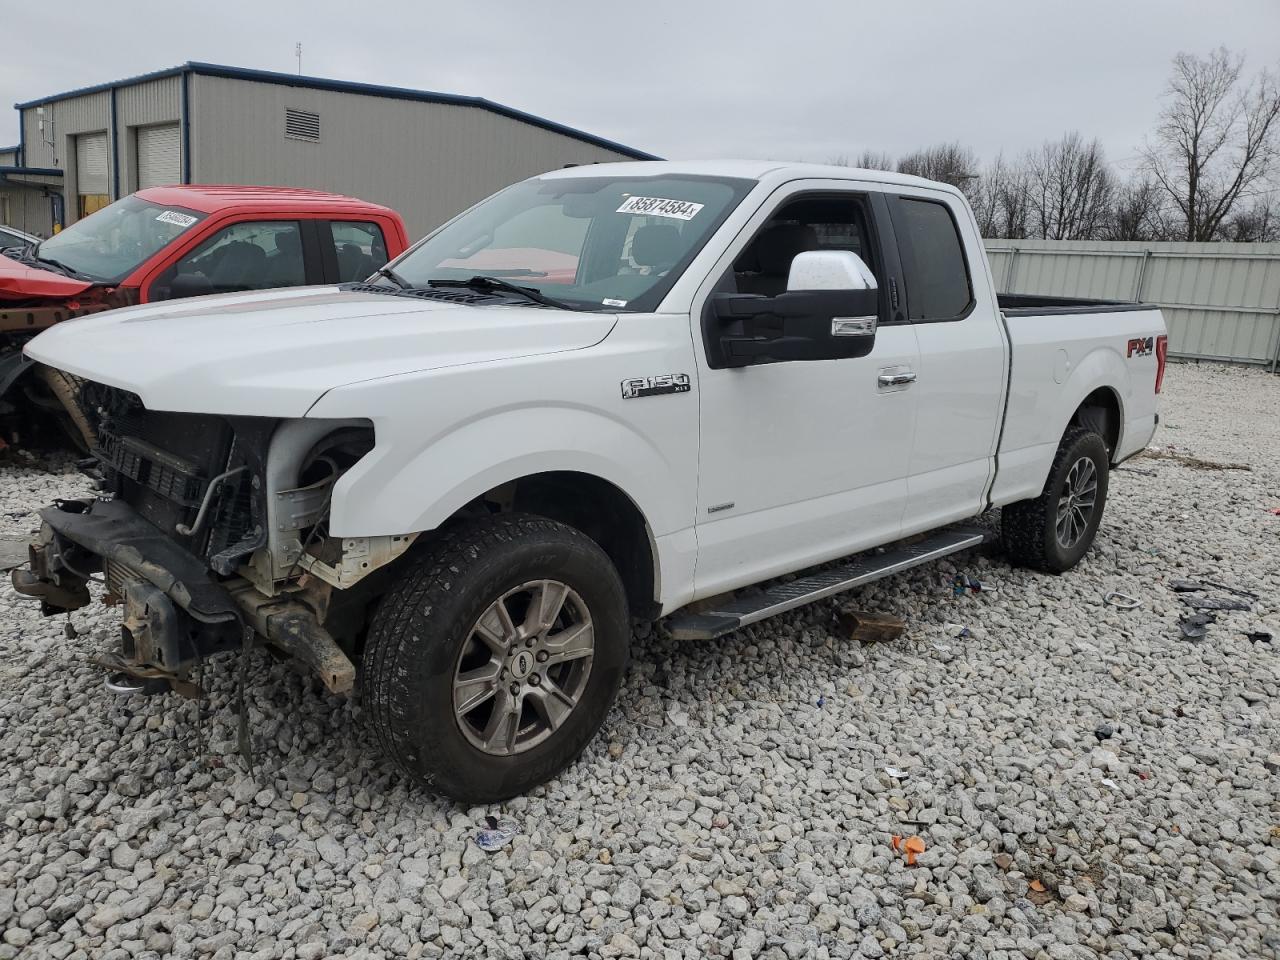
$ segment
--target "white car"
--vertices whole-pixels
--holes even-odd
[[[0,224],[0,254],[7,250],[16,249],[21,249],[40,242],[39,238],[33,236],[6,225]]]
[[[350,691],[359,677],[368,714],[386,753],[412,779],[469,802],[507,798],[555,775],[594,737],[620,685],[634,618],[665,620],[677,637],[708,637],[982,542],[983,530],[955,525],[1002,506],[1003,540],[1013,561],[1058,573],[1074,566],[1090,546],[1104,511],[1109,467],[1142,450],[1154,433],[1166,345],[1161,313],[1143,305],[997,296],[971,210],[955,188],[893,173],[765,162],[649,162],[564,169],[511,186],[439,228],[366,283],[221,296],[114,311],[58,325],[27,346],[30,357],[82,379],[78,406],[98,431],[98,496],[48,506],[30,569],[16,570],[14,584],[54,614],[88,603],[86,578],[99,572],[123,608],[124,646],[107,661],[117,691],[173,687],[191,693],[200,659],[262,641],[307,661],[334,691]],[[799,578],[736,598],[733,591],[795,572]]]

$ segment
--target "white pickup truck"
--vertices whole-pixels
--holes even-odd
[[[365,283],[213,297],[125,309],[57,325],[26,347],[32,358],[75,377],[79,405],[100,438],[90,467],[98,494],[45,507],[42,530],[14,584],[52,615],[85,605],[97,574],[123,613],[122,649],[101,656],[117,693],[170,689],[199,696],[194,669],[204,657],[264,642],[304,661],[337,693],[361,687],[366,713],[386,753],[409,777],[456,798],[482,802],[511,796],[553,776],[582,751],[599,728],[623,678],[633,619],[664,619],[676,637],[705,638],[982,542],[984,531],[955,525],[997,507],[1010,559],[1054,573],[1073,567],[1091,544],[1102,516],[1110,467],[1143,449],[1154,433],[1166,345],[1161,313],[1143,305],[997,296],[971,212],[955,188],[892,173],[765,162],[643,163],[568,168],[513,185],[445,224]],[[784,583],[735,597],[734,590],[800,572]]]

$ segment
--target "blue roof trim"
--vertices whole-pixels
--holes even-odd
[[[64,172],[56,168],[41,168],[17,166],[0,166],[0,174],[13,174],[43,176],[51,176],[62,177]]]
[[[15,152],[15,153],[21,149],[21,144],[16,144],[11,146],[0,146],[0,153]]]
[[[109,91],[114,88],[175,76],[185,72],[189,68],[185,65],[138,75],[120,80],[79,88],[37,99],[13,104],[15,109],[22,110],[80,96]]]
[[[340,92],[395,99],[473,107],[494,113],[640,160],[660,160],[658,156],[510,107],[482,98],[350,81],[344,81],[191,61],[181,66],[140,75],[115,82],[86,87],[14,105],[20,110],[61,100],[110,90],[116,88],[187,73],[335,92]]]

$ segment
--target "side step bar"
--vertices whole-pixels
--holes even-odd
[[[992,536],[989,531],[973,528],[953,528],[920,541],[879,554],[862,555],[845,564],[788,582],[776,584],[761,593],[731,599],[710,610],[697,613],[675,613],[665,622],[674,638],[683,640],[712,639],[801,606],[979,545]]]

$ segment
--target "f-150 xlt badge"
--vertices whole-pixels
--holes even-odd
[[[1127,357],[1142,356],[1150,355],[1154,350],[1154,344],[1155,342],[1153,337],[1139,338],[1129,339],[1127,345]]]
[[[691,390],[690,378],[687,374],[677,373],[622,380],[621,385],[622,399],[629,399],[670,394],[685,393]]]

